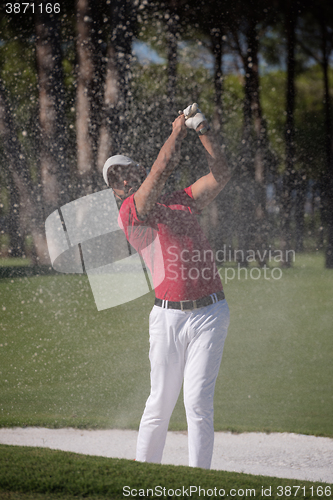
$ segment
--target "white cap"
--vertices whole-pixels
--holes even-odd
[[[109,158],[108,158],[104,165],[103,170],[103,177],[106,184],[109,185],[108,183],[108,179],[107,174],[110,167],[114,165],[121,165],[128,166],[136,163],[130,158],[126,156],[122,155],[115,155]]]

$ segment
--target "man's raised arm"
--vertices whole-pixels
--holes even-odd
[[[228,168],[227,161],[222,149],[211,131],[207,122],[203,114],[197,108],[197,113],[186,120],[186,127],[195,129],[198,134],[202,143],[206,150],[209,169],[210,173],[197,180],[192,186],[192,191],[193,197],[196,201],[196,204],[199,209],[205,208],[220,192],[231,178],[231,174]],[[190,106],[184,110],[186,118],[186,112]]]
[[[171,134],[162,147],[155,162],[154,163],[148,176],[137,191],[134,196],[137,212],[139,217],[145,217],[153,207],[160,195],[168,178],[178,163],[180,156],[181,141],[186,137],[187,132],[185,124],[185,119],[184,115],[180,115],[172,124],[173,129]]]

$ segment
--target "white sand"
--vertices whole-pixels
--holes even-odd
[[[217,432],[215,436],[215,442],[212,469],[247,473],[252,474],[285,478],[333,483],[333,439],[320,437],[283,433],[250,433],[234,434],[227,432]],[[117,458],[134,459],[137,435],[137,431],[127,430],[83,430],[70,428],[54,429],[30,427],[26,428],[0,428],[0,444],[44,447],[83,454]],[[164,464],[187,465],[187,432],[168,432],[167,440],[162,462]]]

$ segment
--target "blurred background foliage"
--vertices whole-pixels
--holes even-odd
[[[200,220],[215,249],[228,245],[232,248],[259,251],[270,248],[326,251],[325,267],[333,268],[333,174],[332,91],[333,7],[330,1],[276,0],[269,3],[259,0],[216,1],[130,0],[63,0],[59,3],[41,0],[30,4],[6,2],[0,6],[0,254],[7,266],[13,264],[15,258],[30,265],[50,265],[45,238],[44,224],[46,217],[62,205],[84,195],[104,189],[101,171],[107,156],[119,153],[131,155],[149,169],[170,132],[173,118],[190,103],[198,101],[224,148],[234,175],[232,180]],[[190,131],[182,149],[182,161],[165,187],[169,190],[185,187],[206,171],[205,155],[197,138]]]

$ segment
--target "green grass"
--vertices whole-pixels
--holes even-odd
[[[257,430],[298,432],[308,434],[333,435],[333,394],[332,390],[333,368],[333,270],[325,270],[323,255],[301,255],[297,256],[293,269],[284,269],[281,280],[235,280],[226,284],[225,289],[231,311],[231,322],[216,392],[217,425],[238,431],[253,431]]]
[[[76,498],[95,499],[107,498],[116,499],[147,497],[147,488],[161,493],[163,498],[186,498],[186,493],[179,495],[184,489],[192,499],[207,497],[214,498],[257,498],[284,499],[288,497],[308,499],[331,498],[332,487],[326,484],[314,483],[285,479],[272,478],[220,471],[209,471],[190,467],[147,464],[125,460],[86,456],[72,453],[37,448],[2,446],[0,448],[0,498],[20,499],[54,499],[59,498],[67,500]],[[216,488],[216,495],[210,492]],[[261,493],[266,489],[266,497]],[[154,497],[161,497],[158,493]],[[127,495],[132,491],[133,495]],[[270,496],[268,491],[271,487]],[[201,491],[199,496],[199,486]]]
[[[26,258],[1,258],[0,256],[0,267],[8,267],[6,266],[14,267],[27,266],[31,265],[31,260]]]
[[[115,308],[98,312],[86,276],[72,275],[35,276],[0,279],[0,426],[17,426],[34,425],[56,427],[69,426],[116,428],[137,428],[149,392],[148,319],[153,300],[152,294]],[[228,281],[224,286],[231,313],[231,322],[216,388],[215,405],[215,430],[296,432],[328,436],[333,436],[333,397],[332,390],[333,368],[333,271],[324,270],[323,255],[309,254],[297,256],[293,268],[283,270],[283,276],[279,280],[251,279],[242,272],[242,278]],[[187,429],[182,401],[180,397],[171,420],[170,429],[177,430]],[[225,268],[220,272],[225,278]]]

